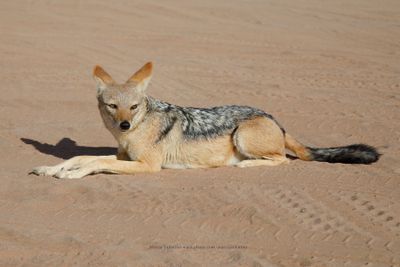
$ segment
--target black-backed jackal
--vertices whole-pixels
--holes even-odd
[[[97,83],[98,108],[105,125],[118,142],[118,154],[114,156],[77,156],[55,166],[45,166],[34,168],[32,173],[39,175],[50,175],[60,178],[80,178],[90,174],[103,173],[130,174],[140,172],[155,172],[165,168],[205,168],[232,165],[240,167],[262,166],[260,165],[273,166],[289,162],[284,149],[292,150],[298,158],[308,161],[322,161],[334,163],[354,163],[367,164],[377,161],[380,155],[373,147],[361,144],[329,148],[313,148],[305,146],[289,135],[273,117],[261,110],[246,106],[225,106],[209,108],[200,108],[182,107],[163,102],[150,97],[146,93],[152,74],[152,63],[147,63],[123,84],[118,84],[99,66],[95,66],[93,75]]]

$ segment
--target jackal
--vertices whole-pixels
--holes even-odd
[[[145,93],[152,75],[153,64],[149,62],[122,84],[117,83],[99,65],[94,68],[93,76],[97,83],[98,108],[105,125],[118,142],[118,153],[114,156],[77,156],[55,166],[45,166],[34,168],[32,173],[39,175],[50,175],[60,178],[80,178],[90,174],[103,173],[130,174],[140,172],[155,172],[165,168],[206,168],[232,165],[241,167],[262,166],[260,165],[273,166],[289,162],[284,149],[292,150],[300,160],[311,161],[321,161],[335,163],[348,163],[369,164],[378,160],[380,155],[375,148],[364,144],[358,144],[340,147],[322,148],[313,148],[305,146],[288,134],[272,115],[254,107],[232,105],[209,108],[182,107],[154,99]]]

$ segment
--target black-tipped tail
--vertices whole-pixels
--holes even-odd
[[[310,153],[312,158],[311,160],[325,162],[333,163],[356,164],[370,164],[379,160],[380,155],[374,147],[368,145],[362,144],[354,144],[347,146],[340,147],[322,148],[307,148]]]

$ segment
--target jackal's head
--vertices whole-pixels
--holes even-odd
[[[101,115],[106,126],[114,135],[134,129],[144,118],[147,112],[145,91],[150,81],[152,72],[152,64],[150,61],[129,78],[125,83],[121,84],[116,83],[108,73],[103,70],[100,66],[95,66],[93,74],[97,84],[97,91],[98,105]]]

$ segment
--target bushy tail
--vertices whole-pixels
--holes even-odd
[[[362,144],[355,144],[341,147],[319,148],[313,148],[305,146],[292,137],[288,134],[286,134],[285,139],[285,147],[294,152],[300,159],[310,161],[317,161],[333,163],[358,164],[370,164],[379,160],[380,155],[374,147],[368,145]]]

